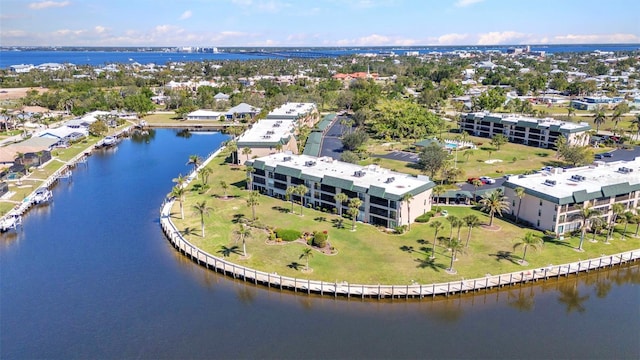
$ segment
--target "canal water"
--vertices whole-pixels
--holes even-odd
[[[371,301],[323,298],[273,291],[226,278],[196,266],[177,253],[164,238],[158,222],[159,207],[177,174],[190,170],[186,163],[190,154],[205,156],[227,139],[223,134],[201,133],[188,135],[171,130],[156,130],[147,138],[127,139],[111,150],[93,154],[85,166],[78,166],[71,181],[62,180],[55,188],[53,204],[35,209],[25,217],[23,231],[0,236],[0,359],[48,358],[57,359],[85,358],[234,358],[390,358],[596,358],[640,358],[640,266],[636,265],[499,291],[441,299]]]

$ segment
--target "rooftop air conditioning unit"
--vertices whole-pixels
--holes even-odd
[[[395,178],[394,177],[390,177],[386,179],[385,183],[393,183],[391,182],[395,181]]]
[[[363,171],[355,171],[354,174],[355,177],[363,177],[366,173]]]
[[[316,164],[316,162],[314,161],[306,161],[305,164],[305,166],[312,167],[310,166],[315,166]]]
[[[554,180],[547,179],[544,184],[550,186],[555,186],[557,184],[556,180]]]
[[[293,158],[289,156],[285,156],[283,159],[284,162],[291,161],[292,159]]]

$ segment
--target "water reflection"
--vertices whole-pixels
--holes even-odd
[[[181,130],[176,132],[176,136],[179,137],[183,138],[188,139],[192,136],[191,132],[187,129],[183,129]]]
[[[532,286],[529,286],[525,288],[521,287],[516,291],[508,290],[508,298],[513,300],[508,301],[508,304],[513,307],[520,311],[533,311],[535,302],[534,299],[534,290]]]
[[[154,129],[136,129],[131,132],[130,137],[132,142],[140,144],[143,143],[148,143],[153,140],[155,139],[156,134],[156,130]]]

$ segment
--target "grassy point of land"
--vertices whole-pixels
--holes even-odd
[[[628,235],[625,242],[620,240],[620,233],[608,246],[601,235],[597,243],[585,242],[585,252],[575,252],[580,238],[572,236],[564,241],[547,241],[540,251],[529,250],[526,257],[528,266],[518,264],[523,250],[513,251],[514,245],[529,231],[541,238],[542,234],[539,230],[521,228],[498,217],[493,223],[499,227],[497,231],[479,227],[473,228],[469,246],[458,258],[454,265],[457,275],[449,275],[445,270],[449,267],[451,254],[447,247],[450,231],[449,224],[445,217],[434,217],[431,221],[440,220],[444,225],[439,232],[435,260],[429,260],[435,232],[428,224],[412,223],[411,231],[402,235],[388,234],[373,226],[359,223],[355,232],[351,232],[351,220],[305,207],[301,216],[299,204],[294,204],[292,214],[290,202],[261,195],[256,211],[258,225],[300,230],[301,232],[328,231],[330,244],[338,250],[336,255],[325,255],[315,251],[309,261],[312,273],[303,272],[305,261],[301,259],[305,244],[281,242],[276,245],[267,245],[268,231],[253,227],[246,240],[249,259],[242,257],[242,243],[236,233],[239,219],[251,219],[252,213],[246,202],[248,191],[244,190],[246,174],[243,167],[232,167],[225,163],[224,156],[218,156],[209,165],[216,181],[209,180],[210,190],[201,195],[196,189],[202,184],[199,178],[188,187],[184,207],[185,219],[181,221],[179,203],[175,202],[171,215],[173,221],[186,239],[207,252],[245,266],[268,272],[305,279],[372,284],[409,284],[413,282],[425,284],[485,276],[487,273],[496,274],[545,267],[551,264],[560,264],[638,248],[639,240]],[[193,205],[204,200],[212,209],[210,215],[205,217],[205,238],[200,235],[200,219],[193,210]],[[446,207],[450,216],[478,215],[482,223],[488,223],[488,215],[468,207]],[[229,184],[226,199],[219,181]],[[466,241],[468,228],[462,227],[461,240]],[[635,226],[629,226],[628,233],[635,231]]]

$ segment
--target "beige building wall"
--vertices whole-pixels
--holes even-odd
[[[399,225],[406,225],[409,223],[413,223],[417,217],[431,210],[431,202],[432,188],[426,191],[417,195],[411,200],[409,205],[406,201],[402,201],[400,207],[400,212]],[[411,211],[409,212],[409,206]]]

